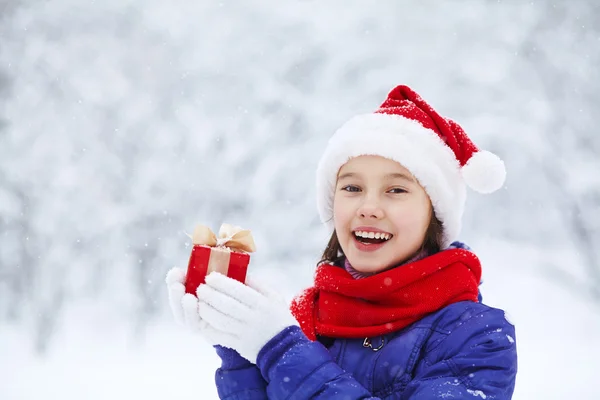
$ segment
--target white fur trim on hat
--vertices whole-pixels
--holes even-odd
[[[461,172],[460,166],[453,152],[434,131],[426,128],[418,122],[398,115],[378,114],[367,114],[354,117],[337,130],[330,140],[317,168],[317,205],[321,221],[328,224],[329,228],[333,231],[333,201],[339,169],[351,158],[363,155],[378,155],[398,162],[410,171],[424,188],[431,200],[435,214],[442,223],[444,230],[442,248],[446,248],[457,238],[461,228],[461,222],[466,196],[466,187]]]

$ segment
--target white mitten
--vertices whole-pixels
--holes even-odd
[[[220,344],[219,336],[227,334],[218,331],[201,319],[198,310],[199,302],[196,296],[185,292],[185,271],[179,268],[173,268],[167,273],[166,282],[168,292],[170,308],[176,322],[193,332],[199,333],[205,340],[212,345]]]
[[[200,285],[197,291],[199,301],[198,310],[200,317],[209,327],[214,332],[223,332],[216,338],[217,344],[237,350],[240,355],[251,362],[256,364],[257,355],[265,344],[285,328],[298,323],[291,313],[288,306],[282,297],[250,278],[247,279],[246,285],[219,273],[213,272],[206,277],[206,284]]]

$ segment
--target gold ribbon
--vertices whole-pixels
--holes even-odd
[[[254,240],[250,231],[229,224],[223,223],[220,228],[218,237],[210,228],[204,225],[198,225],[194,230],[192,241],[194,245],[205,245],[211,247],[225,247],[230,249],[230,250],[250,253],[256,251]]]

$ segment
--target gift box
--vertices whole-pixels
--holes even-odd
[[[220,228],[218,237],[206,226],[200,225],[195,228],[192,238],[193,245],[188,265],[185,281],[186,293],[195,294],[198,286],[205,282],[205,276],[214,271],[244,283],[250,259],[250,254],[256,250],[253,238],[250,231],[224,223]]]

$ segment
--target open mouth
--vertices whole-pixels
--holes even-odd
[[[356,231],[354,231],[353,234],[356,240],[364,244],[381,244],[386,242],[390,240],[394,235],[387,233]]]

